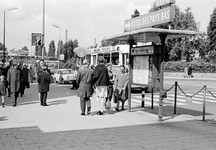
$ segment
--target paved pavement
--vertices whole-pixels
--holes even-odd
[[[164,117],[163,122],[158,122],[158,118],[157,114],[158,110],[156,106],[153,110],[149,108],[140,108],[140,103],[136,101],[132,100],[132,112],[127,111],[115,112],[112,104],[111,110],[105,112],[102,116],[96,115],[97,109],[97,105],[95,96],[92,97],[92,114],[88,116],[80,116],[79,98],[76,95],[76,91],[70,90],[69,86],[63,85],[51,85],[51,90],[48,96],[48,107],[43,107],[39,105],[37,90],[37,85],[33,84],[30,89],[27,89],[24,97],[18,99],[18,106],[14,108],[11,106],[12,102],[12,98],[6,98],[6,108],[0,108],[0,150],[9,149],[22,150],[45,149],[55,150],[56,149],[66,150],[75,149],[83,150],[94,149],[125,149],[127,150],[132,149],[136,150],[140,149],[153,150],[216,150],[216,121],[212,120],[208,120],[204,122],[201,121],[203,112],[183,109],[181,111],[192,111],[193,113],[186,113],[179,115],[173,115],[173,107],[167,105],[163,107]],[[208,114],[210,117],[215,114]]]

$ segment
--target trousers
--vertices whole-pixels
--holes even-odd
[[[91,102],[89,97],[80,97],[80,103],[81,111],[84,115],[86,110],[86,106],[87,104],[87,108],[90,109],[91,107]]]
[[[17,99],[19,95],[19,92],[14,92],[13,95],[13,102],[16,107],[17,104]]]
[[[47,96],[47,92],[41,92],[40,95],[40,99],[41,105],[46,105]]]

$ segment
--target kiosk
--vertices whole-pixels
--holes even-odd
[[[165,41],[169,39],[184,37],[197,35],[198,33],[194,31],[184,30],[163,29],[155,28],[142,28],[144,29],[139,29],[132,31],[124,32],[123,34],[119,34],[105,39],[107,40],[118,41],[126,41],[130,44],[129,57],[129,83],[128,87],[129,91],[128,100],[128,111],[131,111],[131,85],[135,84],[138,85],[147,86],[158,87],[160,92],[158,117],[159,121],[162,121],[163,113],[162,115],[163,100],[165,96],[163,87],[164,77],[164,49]],[[134,42],[144,42],[142,43],[148,42],[161,43],[156,46],[142,47],[133,47]],[[150,64],[154,64],[152,70],[151,69]]]

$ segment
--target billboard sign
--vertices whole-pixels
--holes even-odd
[[[31,40],[31,45],[33,46],[37,46],[37,42],[40,38],[41,39],[42,34],[40,33],[32,33]]]
[[[157,11],[142,15],[138,17],[132,18],[124,21],[124,32],[131,31],[144,28],[166,23],[171,22],[174,20],[175,14],[175,8],[174,6],[170,6],[170,7],[165,8]]]
[[[156,6],[157,7],[155,8],[160,7],[167,5],[174,4],[175,2],[175,0],[157,0],[155,2]]]

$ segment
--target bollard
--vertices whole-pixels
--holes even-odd
[[[151,99],[151,109],[155,108],[154,107],[154,99],[153,101],[154,97],[154,91],[152,90],[154,90],[152,86]]]
[[[174,114],[176,114],[177,100],[177,86],[178,84],[176,80],[175,83],[175,91],[174,95],[175,93],[174,102]]]
[[[206,100],[206,85],[204,85],[203,99],[203,121],[205,121],[205,114]]]
[[[141,96],[142,100],[141,107],[143,107],[144,109],[145,105],[145,98],[144,100],[145,96],[145,88],[141,88],[142,92]]]

